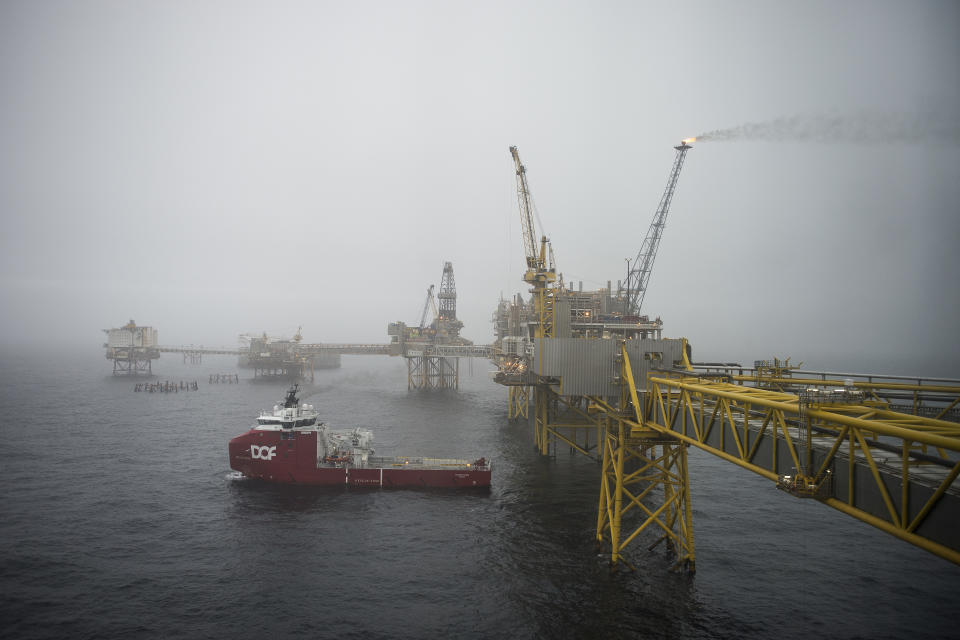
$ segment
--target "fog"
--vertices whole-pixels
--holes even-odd
[[[499,297],[524,290],[521,237],[510,145],[517,145],[563,277],[593,289],[620,278],[642,243],[681,138],[758,124],[827,118],[865,132],[864,121],[924,123],[923,114],[938,113],[937,131],[956,132],[960,103],[960,6],[955,2],[402,2],[7,2],[0,4],[0,213],[0,325],[3,343],[100,344],[104,329],[130,320],[158,328],[161,344],[233,345],[241,331],[292,335],[299,325],[309,342],[385,342],[388,321],[418,322],[427,286],[440,283],[443,261],[453,261],[464,336],[483,344],[493,339],[490,317]],[[698,359],[748,360],[788,355],[812,365],[958,375],[960,143],[922,127],[897,136],[719,136],[689,151],[644,303],[644,312],[664,318],[666,336],[690,338]]]

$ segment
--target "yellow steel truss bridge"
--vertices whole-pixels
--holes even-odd
[[[960,402],[960,385],[918,380],[916,384],[872,375],[869,380],[834,379],[818,373],[815,377],[791,377],[791,373],[760,368],[760,372],[695,371],[684,355],[678,368],[648,370],[644,380],[636,379],[627,340],[619,342],[617,355],[619,396],[564,396],[562,379],[527,387],[510,386],[509,417],[527,417],[530,402],[535,406],[535,443],[544,455],[561,443],[602,462],[596,534],[597,542],[609,550],[611,564],[631,566],[624,551],[641,538],[652,548],[663,541],[676,553],[676,568],[696,569],[687,450],[691,445],[768,479],[779,489],[796,498],[815,500],[960,565],[960,488],[955,482],[960,472],[960,424],[940,419]],[[891,409],[897,398],[914,399],[905,406],[914,413]]]

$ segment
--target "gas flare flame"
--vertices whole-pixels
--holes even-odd
[[[695,142],[696,142],[697,138],[695,137],[691,137],[689,138],[683,139],[682,142],[684,144],[691,144]]]

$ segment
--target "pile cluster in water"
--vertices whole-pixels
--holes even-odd
[[[198,390],[198,383],[195,381],[181,381],[177,382],[166,381],[155,383],[139,383],[135,385],[134,392],[162,393],[176,393],[180,391],[194,391]]]

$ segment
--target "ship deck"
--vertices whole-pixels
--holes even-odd
[[[386,457],[381,456],[370,456],[363,466],[355,465],[348,463],[344,465],[356,469],[399,469],[422,470],[450,470],[483,471],[489,470],[489,463],[482,465],[478,465],[468,460],[462,459],[435,458],[423,457],[397,456]],[[337,467],[339,463],[320,463],[319,468],[330,468]],[[341,462],[340,466],[344,466]]]

